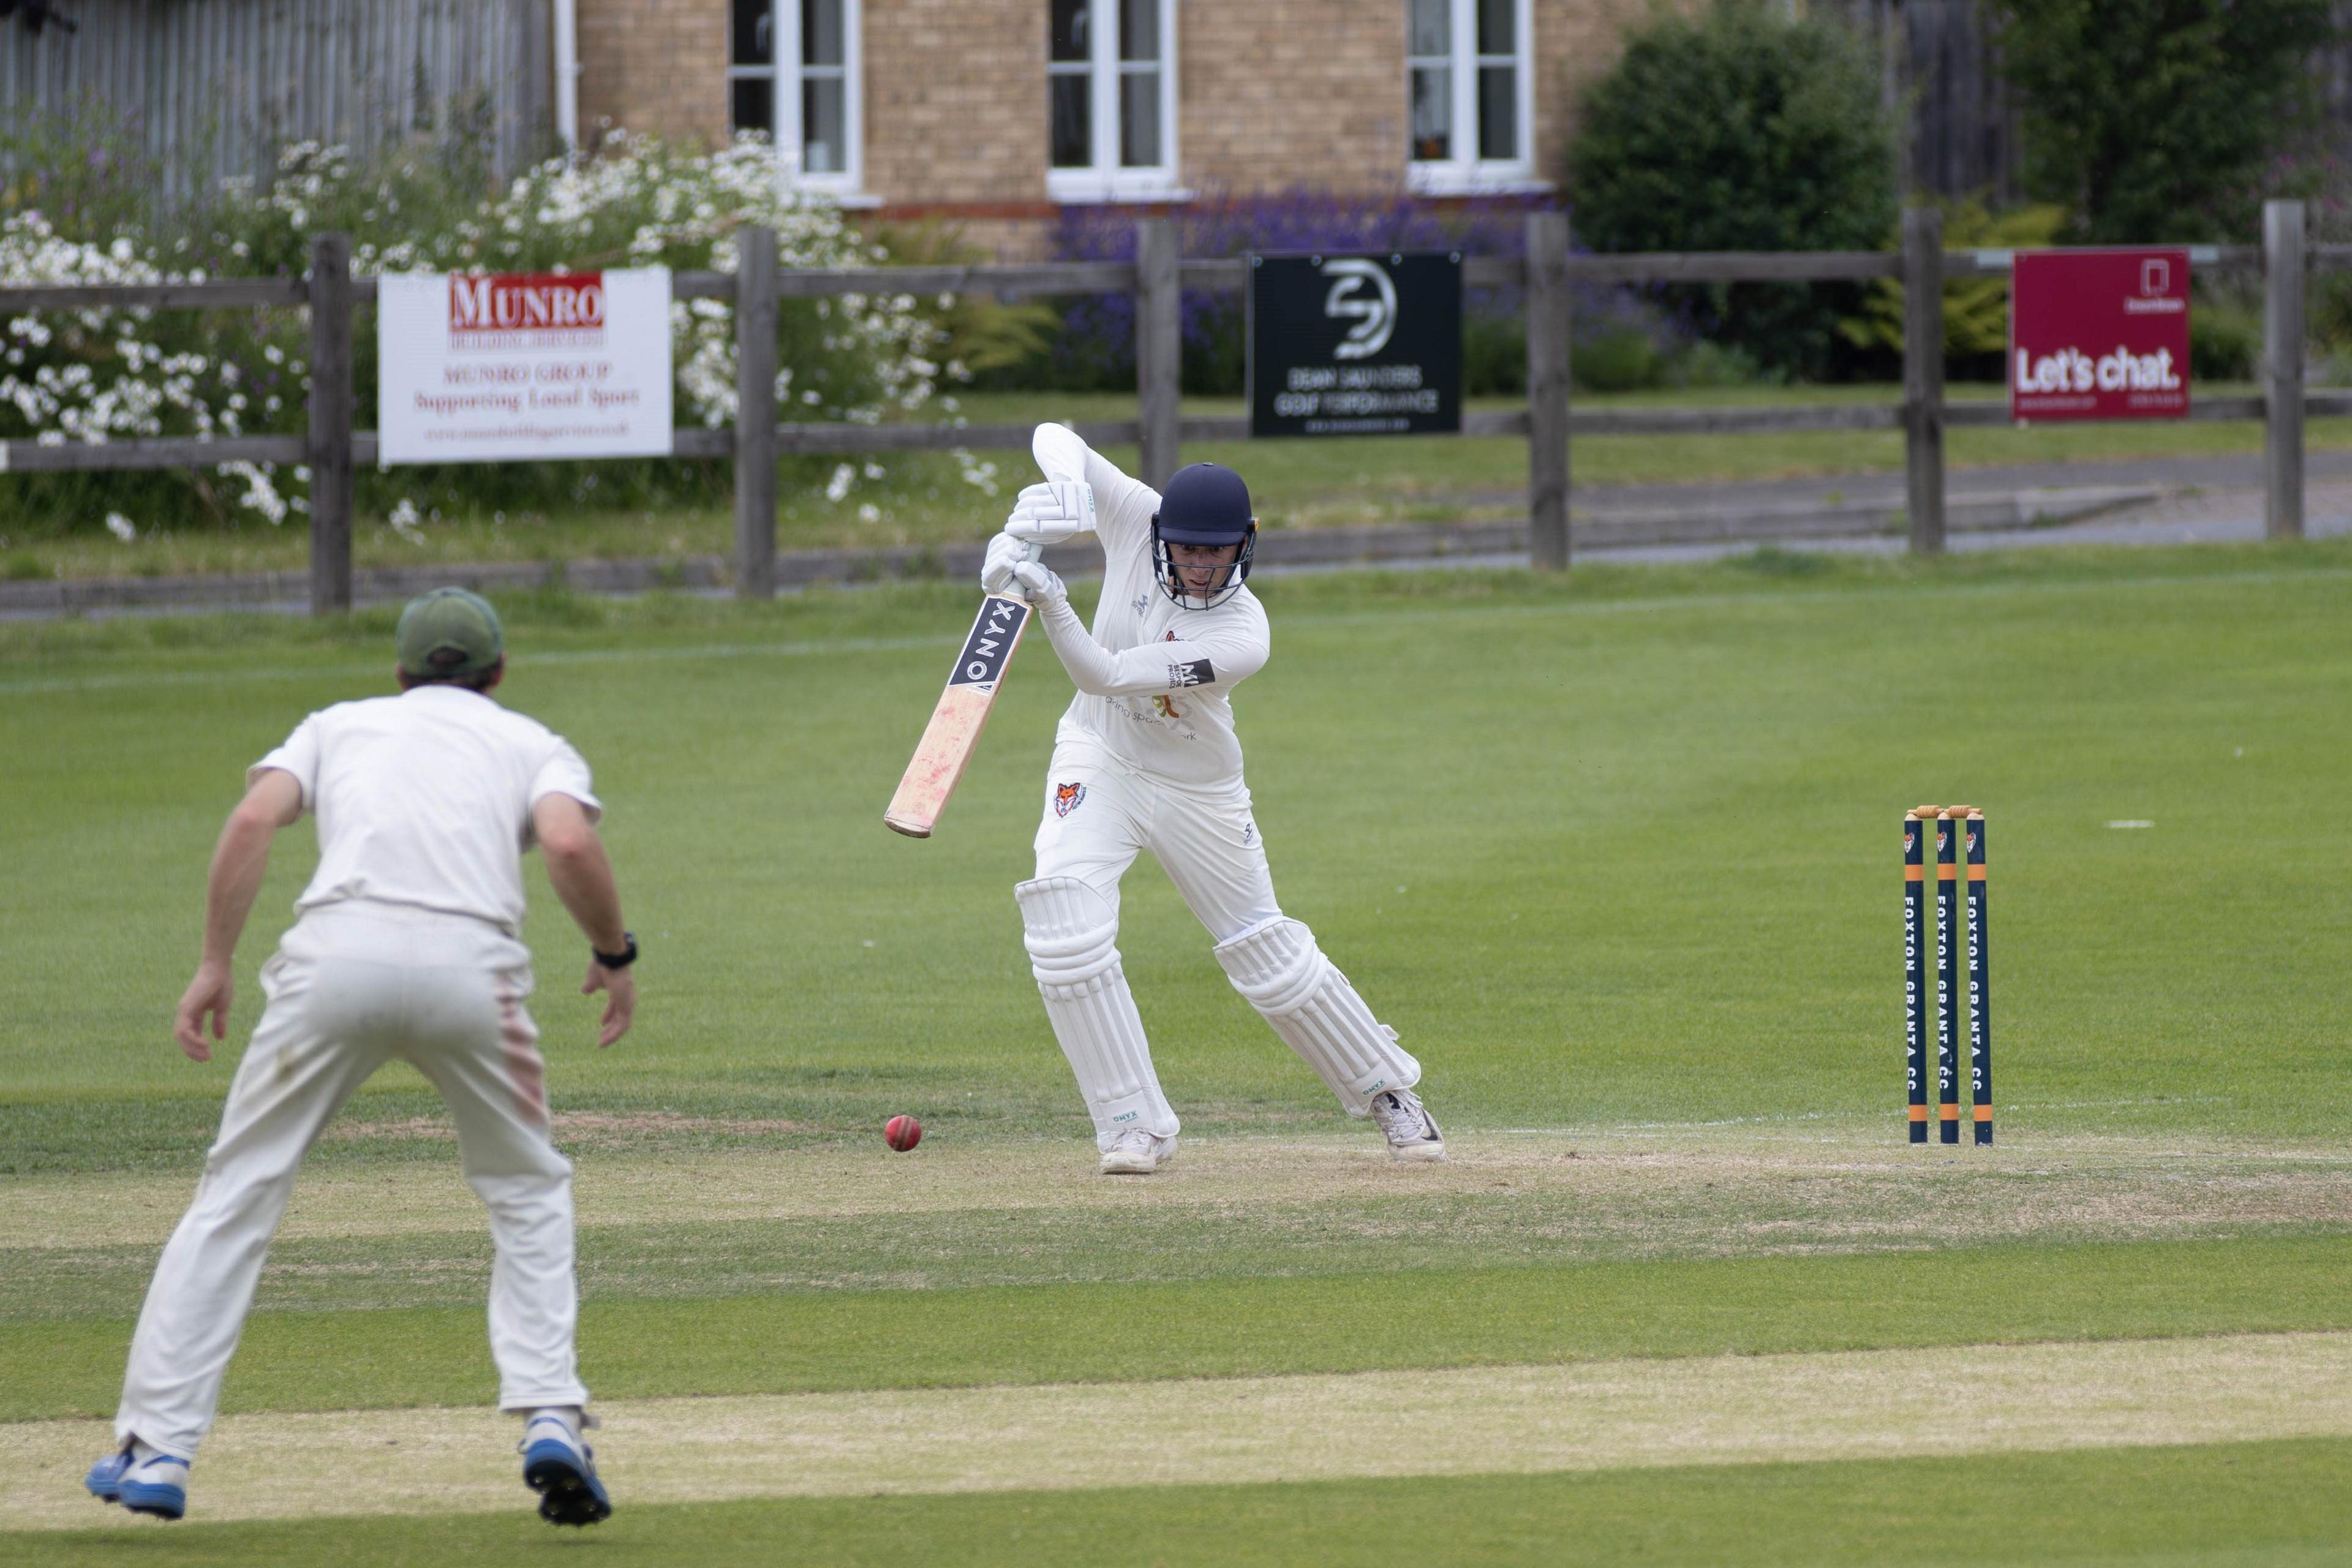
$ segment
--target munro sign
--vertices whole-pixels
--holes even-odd
[[[655,268],[541,275],[391,274],[379,280],[380,465],[667,455],[673,449],[669,273]]]

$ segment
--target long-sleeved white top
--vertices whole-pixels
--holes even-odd
[[[1181,606],[1155,579],[1150,525],[1160,504],[1157,491],[1124,473],[1069,434],[1066,445],[1073,459],[1084,452],[1082,477],[1093,490],[1106,570],[1101,600],[1090,631],[1066,601],[1048,603],[1040,616],[1046,635],[1079,691],[1059,724],[1060,739],[1090,742],[1141,771],[1189,785],[1238,782],[1244,766],[1230,699],[1234,687],[1265,666],[1271,652],[1265,611],[1245,584],[1208,610]]]

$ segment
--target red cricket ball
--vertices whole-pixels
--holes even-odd
[[[887,1122],[884,1131],[885,1141],[891,1149],[898,1152],[911,1151],[920,1141],[922,1131],[919,1121],[911,1115],[900,1114],[893,1117]]]

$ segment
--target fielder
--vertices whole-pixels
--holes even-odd
[[[400,695],[340,704],[312,714],[247,773],[247,792],[224,827],[209,872],[202,963],[178,1005],[174,1035],[190,1059],[208,1061],[232,1005],[231,960],[279,829],[315,813],[320,857],[292,927],[260,973],[268,1004],[236,1075],[196,1196],[163,1253],[134,1334],[115,1429],[120,1448],[93,1466],[85,1485],[100,1500],[171,1520],[184,1514],[190,1464],[215,1414],[218,1394],[299,1161],[343,1101],[392,1057],[412,1062],[439,1091],[454,1116],[466,1177],[488,1207],[495,1250],[488,1317],[503,1409],[525,1414],[524,1475],[549,1521],[584,1526],[612,1511],[583,1435],[588,1394],[576,1371],[574,1250],[571,1165],[553,1147],[536,1029],[522,1002],[532,987],[530,953],[518,938],[525,905],[520,857],[536,839],[556,892],[591,942],[583,993],[606,993],[598,1044],[611,1046],[632,1023],[635,949],[594,823],[602,813],[584,761],[562,738],[488,697],[504,674],[502,629],[491,606],[468,592],[446,587],[411,602],[397,626]]]
[[[1094,1118],[1104,1173],[1150,1173],[1173,1158],[1180,1121],[1162,1092],[1116,946],[1120,879],[1142,849],[1150,849],[1216,943],[1213,952],[1232,983],[1355,1116],[1374,1119],[1396,1158],[1435,1162],[1445,1157],[1441,1131],[1413,1090],[1422,1069],[1318,946],[1309,929],[1279,910],[1244,779],[1230,694],[1269,660],[1267,617],[1246,585],[1256,527],[1244,483],[1229,469],[1196,463],[1173,475],[1164,497],[1113,467],[1065,426],[1043,425],[1034,437],[1040,466],[1049,474],[1085,476],[1028,487],[987,555],[982,581],[986,591],[1017,593],[1031,604],[1078,692],[1059,724],[1035,847],[1035,878],[1014,888],[1034,971],[1050,1022]],[[1092,631],[1079,621],[1057,576],[1034,559],[1038,548],[1091,531],[1102,541],[1106,576]]]

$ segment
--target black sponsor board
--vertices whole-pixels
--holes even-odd
[[[1248,258],[1248,376],[1252,437],[1457,433],[1461,427],[1462,258],[1456,251],[1358,255],[1251,255]]]

